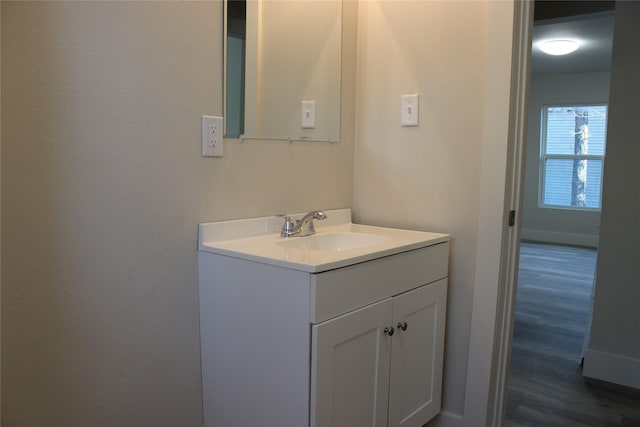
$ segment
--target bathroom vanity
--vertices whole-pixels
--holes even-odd
[[[201,224],[199,231],[199,284],[204,423],[206,427],[263,426],[291,427],[366,426],[422,426],[440,411],[449,247],[449,235],[351,224],[351,210],[326,211],[328,220],[316,223],[317,233],[308,237],[280,238],[281,218],[274,217]]]

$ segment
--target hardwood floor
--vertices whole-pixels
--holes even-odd
[[[587,322],[597,251],[591,249],[522,242],[521,249],[514,335],[507,409],[507,426],[566,427],[603,426],[640,427],[640,393],[586,381],[582,376],[580,364],[582,348]]]

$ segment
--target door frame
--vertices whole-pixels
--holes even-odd
[[[474,289],[467,372],[463,426],[500,426],[504,424],[515,311],[515,301],[519,255],[519,244],[524,174],[524,159],[527,121],[534,0],[517,0],[506,4],[502,2],[490,2],[487,69],[487,104],[485,110],[485,130],[482,162],[481,199],[480,204]],[[509,226],[510,211],[515,211],[515,225]],[[504,40],[509,31],[513,32],[511,40]],[[504,193],[498,193],[497,188],[504,188]]]

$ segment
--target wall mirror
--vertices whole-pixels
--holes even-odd
[[[225,8],[225,137],[248,139],[306,140],[335,142],[340,140],[340,109],[342,41],[342,0],[226,0]]]

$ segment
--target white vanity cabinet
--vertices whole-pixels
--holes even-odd
[[[345,427],[422,426],[440,411],[448,268],[449,236],[442,234],[404,231],[349,224],[335,225],[344,233],[373,233],[390,237],[377,247],[326,255],[297,250],[264,256],[259,253],[267,244],[279,245],[279,236],[264,236],[238,243],[221,232],[225,239],[216,240],[200,225],[199,282],[201,352],[204,425],[208,427]],[[235,249],[240,243],[250,249],[241,252]],[[333,219],[341,214],[329,212]]]
[[[442,351],[443,347],[446,298],[446,278],[436,282],[362,308],[316,325],[312,326],[312,356],[311,427],[352,426],[421,426],[439,412],[442,375]]]

